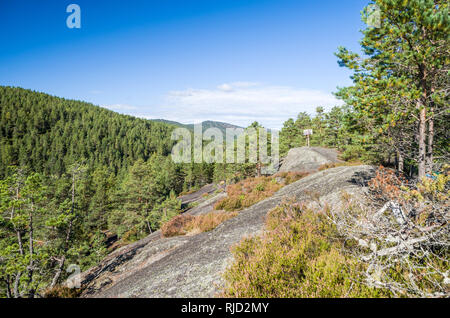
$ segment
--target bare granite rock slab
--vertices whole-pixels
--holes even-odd
[[[218,192],[220,191],[224,191],[225,187],[225,185],[217,184],[207,184],[197,191],[178,197],[178,198],[181,202],[182,207],[188,206],[190,204],[203,201],[205,196],[213,195],[213,194]]]
[[[338,158],[338,154],[337,150],[320,147],[302,147],[298,148],[294,148],[290,149],[287,156],[283,161],[279,171],[282,172],[287,172],[291,171],[296,172],[312,172],[317,170],[322,164],[341,162]]]
[[[157,260],[167,254],[173,248],[184,243],[187,239],[173,238],[164,238],[159,230],[138,241],[118,249],[111,253],[99,264],[82,273],[80,277],[84,296],[97,293],[100,290],[106,288],[129,275]],[[195,194],[189,198],[195,197],[197,201],[191,200],[190,202],[198,202],[198,205],[183,212],[184,214],[197,215],[205,214],[213,211],[215,203],[226,196],[226,192],[219,192],[216,194],[218,187],[213,185],[208,185],[205,192],[205,187],[201,189],[201,195]],[[207,197],[203,196],[204,192],[210,195]]]
[[[263,230],[266,213],[287,199],[292,199],[297,201],[308,200],[313,192],[315,198],[331,200],[330,206],[334,208],[339,202],[343,191],[363,197],[367,182],[374,174],[374,169],[370,166],[343,166],[315,173],[283,188],[269,198],[241,211],[239,215],[223,223],[212,231],[191,236],[168,238],[155,237],[157,232],[138,242],[132,247],[125,247],[124,250],[133,255],[122,262],[116,262],[115,266],[111,266],[111,271],[105,270],[90,281],[82,296],[87,297],[214,297],[220,291],[223,284],[222,274],[232,260],[230,248],[246,237],[260,234]],[[111,262],[115,258],[110,255],[106,258]],[[97,272],[101,270],[97,266]]]

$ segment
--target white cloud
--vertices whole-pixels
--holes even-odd
[[[230,92],[240,88],[240,89],[254,87],[259,85],[258,83],[252,82],[235,82],[233,83],[225,83],[218,86],[217,87],[218,89],[223,91]]]
[[[230,84],[228,84],[224,83],[226,84],[222,84],[217,87],[218,89],[222,91],[230,92],[234,89],[233,88]]]
[[[115,111],[132,111],[137,110],[139,109],[135,106],[124,104],[115,104],[111,105],[106,105],[102,106],[102,107]]]
[[[165,98],[165,104],[170,106],[160,108],[157,116],[151,115],[155,117],[178,121],[184,123],[196,123],[206,120],[211,120],[228,122],[242,126],[246,126],[256,120],[266,127],[278,129],[282,127],[283,122],[289,118],[294,118],[303,111],[313,114],[317,106],[322,106],[329,110],[332,106],[342,104],[331,94],[316,90],[301,89],[285,86],[272,86],[249,82],[236,82],[219,85],[216,89],[190,89],[179,91],[170,91]]]

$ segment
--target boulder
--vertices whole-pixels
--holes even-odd
[[[338,158],[338,154],[337,150],[320,147],[302,147],[298,148],[294,148],[290,149],[287,156],[283,161],[279,171],[282,172],[310,172],[317,171],[320,166],[325,164],[341,162]]]

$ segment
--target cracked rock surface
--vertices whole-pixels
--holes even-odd
[[[223,223],[212,231],[191,236],[182,236],[163,239],[159,231],[152,234],[142,240],[124,247],[112,253],[100,264],[82,274],[83,297],[214,297],[220,290],[223,283],[222,274],[232,259],[230,248],[245,237],[261,234],[267,212],[287,199],[293,199],[297,201],[308,200],[312,195],[322,201],[327,201],[332,208],[339,206],[343,191],[358,196],[363,196],[367,182],[374,174],[374,169],[370,166],[342,166],[312,174],[281,189],[272,196],[240,212],[239,215]],[[203,213],[212,209],[212,204],[225,194],[219,193],[193,208],[194,212]]]
[[[341,162],[338,158],[338,154],[337,150],[320,147],[302,147],[298,148],[294,148],[290,149],[287,156],[284,160],[280,168],[280,172],[286,172],[290,171],[301,172],[309,172],[316,171],[322,164]]]

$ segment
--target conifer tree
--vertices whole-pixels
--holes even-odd
[[[337,54],[340,65],[347,67],[354,71],[352,78],[355,85],[339,90],[338,95],[354,108],[370,127],[374,133],[392,140],[391,144],[402,161],[406,158],[414,159],[417,163],[419,179],[432,171],[433,156],[435,152],[436,129],[435,125],[440,116],[448,115],[449,108],[448,99],[450,50],[449,36],[450,30],[449,5],[448,1],[436,0],[375,0],[370,5],[375,5],[380,18],[379,25],[366,27],[361,44],[364,56],[359,55],[341,47]],[[362,17],[367,20],[371,11],[368,6]]]

